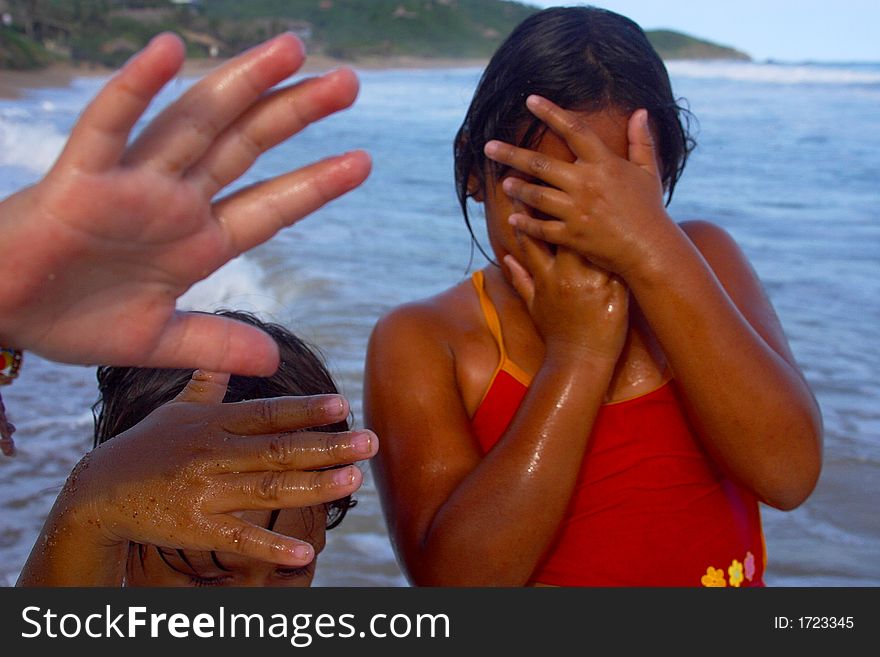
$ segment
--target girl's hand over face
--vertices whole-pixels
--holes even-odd
[[[531,95],[527,100],[528,108],[565,142],[575,157],[575,162],[568,162],[537,152],[497,141],[488,142],[484,151],[490,159],[550,185],[532,184],[518,177],[508,177],[503,184],[504,193],[559,221],[544,221],[522,213],[511,214],[509,221],[518,230],[542,241],[572,249],[602,268],[625,278],[651,255],[652,235],[673,225],[663,205],[663,188],[656,160],[652,133],[649,128],[647,111],[639,109],[630,116],[627,125],[628,159],[620,157],[610,149],[591,125],[591,115],[562,109],[547,99]]]
[[[573,251],[562,246],[553,255],[546,245],[525,235],[518,234],[525,262],[521,263],[509,254],[503,259],[510,271],[513,285],[525,303],[536,327],[543,339],[548,357],[560,356],[569,360],[581,356],[616,363],[626,339],[628,324],[628,290],[620,278],[595,266]]]
[[[339,422],[347,416],[348,406],[338,395],[262,399],[233,403],[222,403],[229,375],[196,372],[186,388],[172,401],[158,408],[140,423],[89,453],[72,472],[58,500],[77,522],[94,527],[102,546],[131,541],[174,548],[231,552],[273,563],[299,568],[314,558],[314,549],[304,542],[243,521],[235,511],[307,507],[345,497],[361,487],[362,473],[351,463],[369,458],[376,453],[377,439],[371,432],[326,433],[298,431],[306,428]]]

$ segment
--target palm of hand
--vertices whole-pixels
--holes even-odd
[[[48,358],[65,362],[202,368],[265,376],[277,368],[277,346],[259,330],[226,318],[175,311],[176,298],[232,258],[270,238],[276,232],[361,183],[369,173],[369,157],[357,151],[318,162],[214,201],[215,195],[245,172],[260,154],[322,117],[351,105],[357,93],[357,77],[344,69],[273,91],[268,90],[295,72],[304,60],[300,42],[285,34],[244,54],[211,73],[158,115],[131,146],[127,143],[132,128],[156,93],[179,70],[183,55],[182,44],[171,35],[160,36],[106,85],[80,118],[55,168],[39,183],[0,203],[0,236],[16,244],[8,259],[16,280],[0,281],[0,344],[33,350]]]
[[[123,358],[128,353],[150,354],[174,314],[176,299],[194,283],[231,258],[231,249],[220,225],[214,217],[210,201],[193,185],[139,168],[99,174],[83,173],[74,176],[63,171],[64,181],[52,176],[22,194],[35,196],[38,210],[33,225],[42,258],[30,258],[19,267],[18,287],[23,302],[40,297],[39,312],[29,311],[26,316],[30,326],[20,330],[40,336],[33,347],[47,357],[86,362],[103,362]],[[82,336],[101,334],[100,344],[82,345]],[[107,312],[112,312],[116,328],[106,333]]]

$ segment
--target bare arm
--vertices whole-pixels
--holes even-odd
[[[524,215],[511,216],[511,223],[536,238],[571,248],[624,277],[661,344],[687,402],[690,418],[705,444],[718,462],[768,504],[787,510],[803,502],[815,486],[821,466],[821,417],[815,400],[791,354],[777,318],[752,269],[732,239],[721,230],[703,222],[687,224],[684,232],[665,212],[651,133],[643,109],[634,113],[625,124],[629,151],[624,158],[608,149],[579,114],[565,111],[545,100],[531,98],[529,108],[570,144],[576,162],[548,161],[547,157],[496,142],[486,150],[490,157],[540,178],[554,188],[542,187],[515,180],[504,183],[507,192],[561,221],[538,222]]]
[[[517,414],[499,442],[484,456],[480,454],[457,386],[454,355],[437,328],[437,317],[416,309],[399,310],[377,325],[368,348],[365,403],[367,424],[383,437],[383,448],[373,466],[395,549],[411,580],[418,585],[525,585],[557,532],[574,488],[593,421],[605,394],[625,335],[626,316],[625,291],[603,273],[592,271],[593,277],[563,293],[541,288],[543,275],[532,262],[538,292],[533,297],[547,301],[548,307],[532,310],[535,316],[554,317],[546,326],[568,327],[545,335],[546,355]],[[593,311],[591,320],[573,321],[562,309],[577,306],[571,294],[586,296]],[[572,253],[543,261],[576,260]]]
[[[289,397],[221,404],[229,375],[197,374],[175,400],[157,409],[136,426],[87,454],[72,472],[48,517],[18,581],[18,586],[117,586],[122,583],[130,542],[186,549],[234,552],[273,563],[299,567],[314,559],[314,549],[306,543],[245,522],[232,513],[239,510],[305,507],[341,498],[357,490],[363,479],[354,465],[318,473],[314,469],[366,459],[376,453],[377,441],[370,433],[343,434],[298,433],[299,429],[335,422],[347,415],[348,407],[339,396]]]
[[[716,459],[768,503],[782,509],[792,509],[804,501],[814,488],[821,468],[821,421],[818,406],[791,353],[781,325],[754,272],[737,245],[722,229],[705,222],[687,222],[679,231],[671,227],[665,241],[657,247],[664,257],[642,272],[629,276],[634,293],[664,349],[687,402],[690,418]]]

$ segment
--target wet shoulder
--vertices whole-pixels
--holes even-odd
[[[679,226],[689,239],[704,256],[711,260],[717,258],[723,258],[730,255],[740,255],[740,250],[732,236],[722,227],[708,220],[687,220],[679,223]]]
[[[436,295],[406,303],[392,309],[380,318],[373,329],[371,342],[391,343],[400,347],[404,345],[448,344],[455,341],[457,336],[467,332],[477,318],[474,314],[479,312],[479,306],[471,279],[465,279],[456,285]]]

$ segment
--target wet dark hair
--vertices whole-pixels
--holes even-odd
[[[492,260],[476,241],[467,208],[467,199],[485,188],[487,168],[497,180],[506,169],[485,158],[483,149],[488,140],[496,139],[524,147],[532,147],[543,134],[544,125],[527,110],[525,99],[532,94],[544,96],[565,109],[593,112],[614,108],[628,114],[640,108],[647,108],[661,163],[661,175],[668,203],[695,142],[689,133],[690,113],[673,95],[665,65],[639,26],[630,19],[610,11],[594,7],[559,7],[537,12],[519,24],[494,54],[483,73],[454,142],[454,161],[457,196],[474,243],[488,259]],[[471,176],[479,182],[479,189],[468,189]]]
[[[92,408],[95,425],[94,443],[95,447],[136,425],[157,408],[170,401],[185,387],[194,372],[190,369],[167,369],[101,366],[97,370],[99,397]],[[252,377],[232,375],[223,403],[284,396],[303,396],[321,394],[338,394],[338,389],[317,351],[280,325],[264,322],[247,312],[223,310],[216,313],[257,327],[269,334],[278,344],[281,363],[276,373],[268,377]],[[349,496],[326,504],[328,530],[338,526],[356,501]],[[347,420],[309,430],[332,432],[348,431],[351,425]],[[275,524],[277,513],[270,515],[270,529]]]

